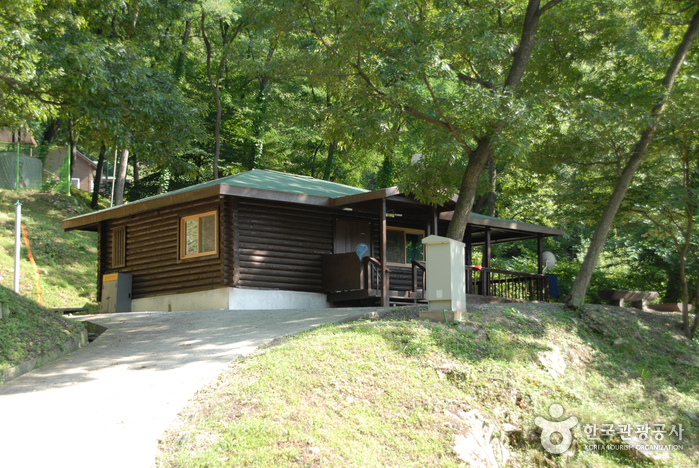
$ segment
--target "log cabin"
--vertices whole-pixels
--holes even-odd
[[[372,191],[308,177],[267,170],[254,170],[65,220],[63,229],[97,231],[98,250],[98,301],[104,276],[122,272],[132,275],[132,311],[173,311],[177,310],[321,308],[353,304],[380,304],[386,306],[393,302],[422,300],[425,277],[422,238],[432,234],[445,235],[456,203],[453,199],[438,207],[423,204],[393,187]],[[504,297],[526,300],[546,300],[546,276],[540,273],[509,272],[490,268],[490,248],[495,243],[537,238],[540,257],[543,237],[561,235],[559,229],[471,214],[465,236],[466,249],[467,293],[482,300]],[[483,266],[470,265],[473,246],[484,246]]]

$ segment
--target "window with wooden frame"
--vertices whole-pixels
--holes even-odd
[[[218,215],[217,211],[203,213],[180,218],[180,257],[181,259],[212,255],[218,254]]]
[[[112,268],[124,267],[126,264],[126,242],[125,225],[114,229],[112,232]]]
[[[409,264],[414,260],[419,261],[424,261],[424,252],[422,240],[426,231],[414,229],[393,227],[387,227],[387,236],[386,243],[387,261],[388,263],[404,265]]]

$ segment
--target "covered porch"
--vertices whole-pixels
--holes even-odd
[[[334,199],[335,217],[333,254],[323,255],[323,289],[331,303],[340,305],[351,303],[390,305],[396,303],[425,302],[425,265],[421,239],[433,234],[445,236],[456,204],[453,199],[439,207],[425,205],[401,193],[395,187]],[[471,214],[463,241],[466,245],[466,291],[469,302],[531,301],[548,301],[548,278],[542,271],[543,237],[562,235],[562,230],[475,214]],[[538,267],[536,272],[520,272],[491,268],[493,244],[537,239]],[[473,247],[483,247],[482,265],[473,265]]]

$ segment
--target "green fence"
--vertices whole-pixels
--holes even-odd
[[[0,188],[13,189],[21,188],[38,190],[42,188],[42,184],[43,166],[41,160],[29,156],[30,150],[29,146],[24,146],[16,144],[3,144],[0,148]]]

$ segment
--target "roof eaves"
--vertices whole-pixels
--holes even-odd
[[[560,229],[520,222],[484,216],[482,215],[474,216],[475,213],[469,216],[468,223],[478,226],[486,226],[517,231],[522,231],[529,232],[551,236],[560,236],[564,232]],[[453,211],[440,213],[439,217],[442,220],[452,221]]]
[[[401,193],[396,186],[392,187],[381,189],[364,193],[339,197],[331,200],[330,206],[335,207],[345,206],[350,204],[359,203],[371,200],[386,198],[400,194]]]
[[[89,158],[84,154],[78,150],[77,155],[81,157],[88,162],[88,164],[94,168],[98,167],[97,166],[97,163],[96,163]]]
[[[153,210],[180,203],[184,203],[218,195],[220,194],[220,185],[213,185],[197,189],[174,193],[170,195],[148,199],[114,207],[67,219],[62,222],[62,228],[66,231],[78,229],[83,229],[95,225],[101,221],[133,215]]]

